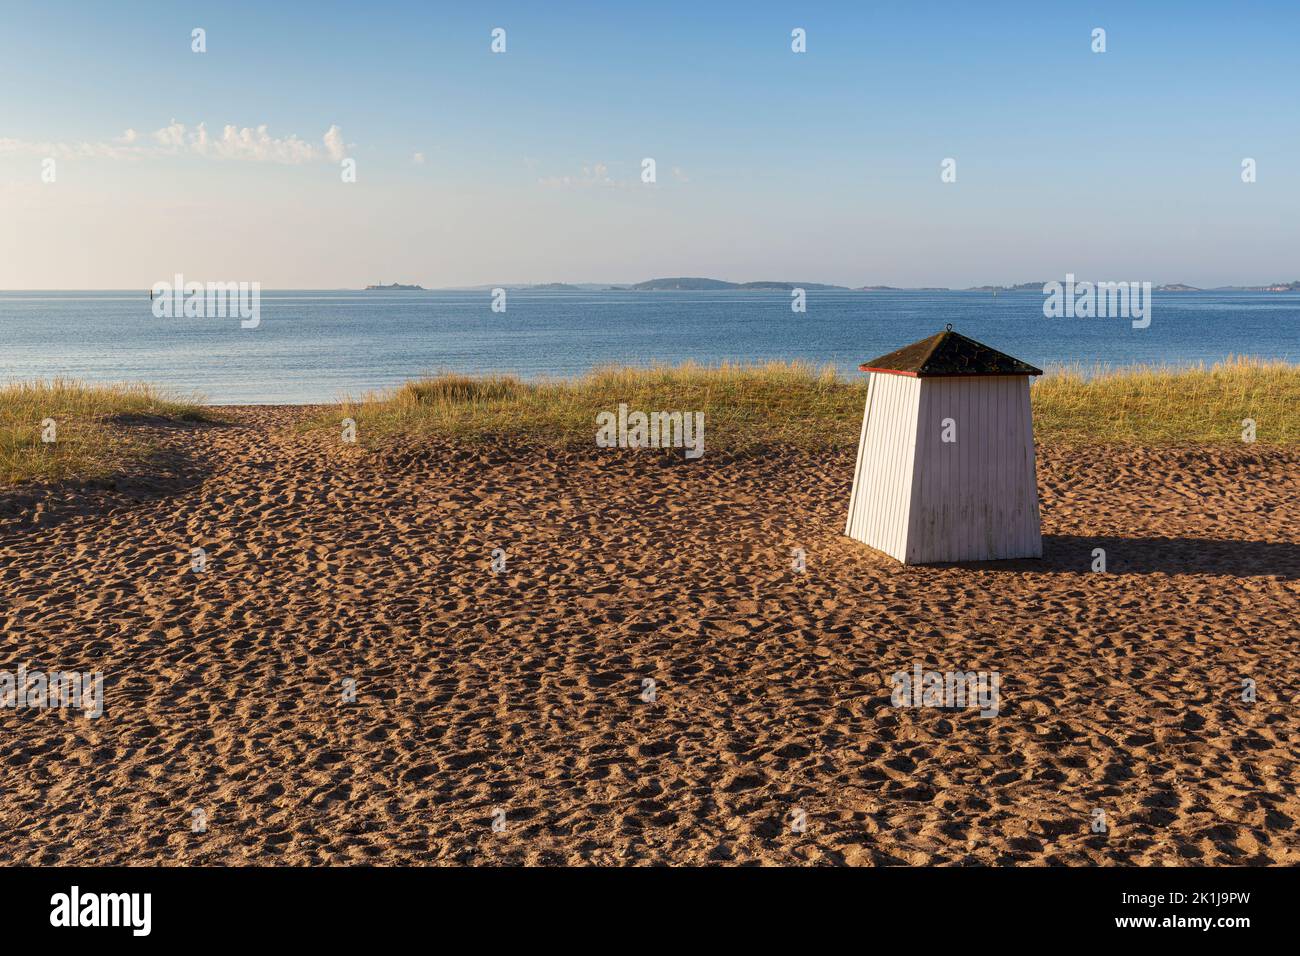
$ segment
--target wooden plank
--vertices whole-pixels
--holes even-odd
[[[913,378],[904,390],[904,402],[900,417],[903,435],[899,447],[897,500],[899,504],[899,512],[894,525],[893,555],[899,560],[906,562],[909,524],[911,511],[919,405],[922,388],[921,380]]]
[[[867,397],[864,406],[862,423],[855,470],[851,487],[849,508],[846,520],[846,535],[853,536],[857,519],[857,509],[861,506],[862,500],[859,490],[866,448],[866,439],[868,424],[870,416],[875,376],[869,376]]]
[[[911,452],[914,439],[916,404],[921,382],[914,378],[872,374],[860,440],[859,454],[846,529],[848,535],[901,560],[906,542],[906,523],[910,505]]]

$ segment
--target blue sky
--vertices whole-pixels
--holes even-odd
[[[3,3],[0,12],[0,201],[10,228],[0,228],[0,288],[144,287],[179,270],[200,279],[254,279],[269,287],[333,287],[399,280],[434,286],[531,281],[626,281],[681,274],[872,284],[957,286],[1076,275],[1206,285],[1299,279],[1300,214],[1300,5],[1288,3],[563,4],[311,3]],[[250,130],[245,146],[194,148],[199,123],[212,140]],[[657,183],[640,183],[641,158],[656,159]],[[790,30],[806,29],[808,53],[791,53]],[[507,53],[489,52],[492,28],[506,29]],[[207,30],[207,53],[190,52],[192,28]],[[1257,160],[1258,182],[1241,183],[1242,158]],[[940,182],[940,162],[957,159],[957,182]],[[357,182],[341,182],[340,159],[356,160]],[[1106,29],[1106,53],[1090,51],[1093,28]],[[168,145],[155,135],[175,122],[185,129]],[[56,181],[42,182],[42,161],[55,159]]]

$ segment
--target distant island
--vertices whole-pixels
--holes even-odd
[[[394,283],[387,285],[369,285],[365,287],[365,291],[425,291],[423,287],[419,285],[412,285]]]
[[[797,288],[808,290],[849,290],[844,286],[805,282],[789,282],[768,280],[739,283],[707,278],[679,277],[654,279],[624,287],[610,287],[626,289],[633,291],[700,291],[723,290],[760,291],[790,291]]]
[[[1270,285],[1223,285],[1215,286],[1211,289],[1198,289],[1194,286],[1182,285],[1160,286],[1161,293],[1300,293],[1300,281],[1294,282],[1274,282]]]
[[[1152,291],[1168,293],[1191,292],[1300,292],[1300,281],[1282,282],[1261,286],[1224,286],[1208,288],[1202,288],[1180,283],[1153,285]],[[1029,291],[1042,292],[1046,282],[1029,282],[1009,286],[989,285],[973,287],[958,291],[983,292],[1010,292]],[[924,290],[912,289],[894,289],[891,291],[952,291],[947,289]],[[858,291],[886,290],[891,287],[864,287]],[[1076,279],[1076,285],[1085,281],[1097,281],[1091,280]]]
[[[745,282],[734,282],[704,277],[672,277],[653,279],[633,284],[579,283],[554,282],[537,284],[503,284],[499,287],[511,290],[553,292],[630,291],[636,292],[679,291],[791,291],[795,289],[867,292],[974,292],[995,294],[1009,292],[1041,292],[1050,280],[1004,285],[985,285],[955,289],[947,287],[898,287],[883,285],[867,285],[856,287],[818,283],[764,280]],[[1152,291],[1166,293],[1193,292],[1300,292],[1300,280],[1259,286],[1227,286],[1200,288],[1181,283],[1153,284]],[[366,290],[422,290],[422,287],[393,284],[388,286],[368,286]],[[441,291],[481,291],[493,289],[497,286],[450,287]],[[1075,282],[1090,281],[1079,279]]]
[[[875,292],[882,292],[886,291],[899,292],[921,291],[924,292],[945,292],[954,291],[946,287],[897,287],[881,285],[874,285],[872,286],[865,286],[856,288],[850,291]],[[977,291],[975,290],[965,290],[968,291]]]
[[[1042,282],[1028,282],[1010,286],[988,285],[972,287],[962,291],[1000,292],[1021,291],[1037,291],[1041,292],[1046,283]]]

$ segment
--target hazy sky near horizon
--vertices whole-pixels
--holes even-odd
[[[260,281],[265,288],[330,288],[399,281],[434,287],[545,281],[625,282],[675,275],[865,284],[960,286],[1064,277],[1221,285],[1300,279],[1300,3],[687,3],[445,4],[428,2],[198,3],[0,2],[0,289],[146,288],[177,273],[198,281]],[[791,52],[791,29],[806,29],[807,53]],[[657,183],[641,183],[642,158],[656,160]],[[941,183],[941,162],[956,159],[957,182]],[[506,53],[490,52],[494,27],[506,30]],[[1093,28],[1106,29],[1106,53],[1091,52]],[[193,28],[205,29],[207,53],[191,52]],[[1257,183],[1241,182],[1245,157],[1257,161]],[[355,159],[357,182],[342,182],[341,162]]]

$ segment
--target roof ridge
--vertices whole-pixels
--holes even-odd
[[[1042,371],[1023,361],[954,331],[949,323],[944,330],[858,366],[861,371],[900,374],[920,377],[991,375],[1041,375]]]

